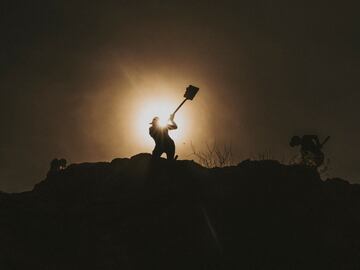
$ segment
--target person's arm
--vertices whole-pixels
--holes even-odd
[[[320,149],[322,146],[317,135],[316,137],[315,135],[314,139],[316,143],[316,144]]]
[[[303,137],[307,137],[305,138],[310,139],[314,142],[315,142],[315,143],[317,147],[321,147],[321,144],[317,135],[306,135]]]
[[[172,120],[170,120],[170,123],[168,125],[168,129],[171,130],[177,129],[177,124]]]
[[[174,116],[176,115],[172,114],[170,116],[169,122],[170,121],[167,126],[169,130],[173,130],[177,129],[177,125],[174,121]]]

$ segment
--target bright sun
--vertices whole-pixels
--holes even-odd
[[[175,110],[178,104],[169,100],[161,100],[155,99],[153,100],[148,100],[139,106],[138,110],[134,123],[134,127],[136,132],[145,144],[147,145],[151,144],[152,145],[154,144],[152,139],[149,135],[149,128],[153,118],[156,116],[160,118],[160,125],[165,126],[168,122],[170,114]],[[176,114],[174,121],[175,120],[179,128],[170,132],[170,136],[176,141],[174,142],[184,139],[183,135],[186,131],[185,124],[185,113],[181,111]]]

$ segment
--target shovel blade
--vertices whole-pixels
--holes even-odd
[[[186,91],[184,95],[185,98],[189,100],[193,100],[193,99],[199,90],[199,88],[192,85],[189,85],[186,89]]]

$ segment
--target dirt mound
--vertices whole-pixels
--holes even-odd
[[[191,161],[152,160],[150,154],[140,154],[128,159],[116,159],[111,162],[72,164],[64,170],[52,174],[34,187],[33,191],[19,194],[0,194],[0,269],[249,269],[360,269],[360,188],[341,179],[322,181],[317,172],[297,166],[286,166],[274,161],[245,161],[236,166],[222,168],[206,169]]]

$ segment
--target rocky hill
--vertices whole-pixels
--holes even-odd
[[[191,161],[169,161],[162,159],[154,162],[149,154],[140,154],[129,159],[116,159],[110,162],[74,164],[59,172],[51,173],[31,191],[19,194],[0,193],[0,269],[102,269],[325,269],[360,269],[360,187],[340,179],[321,180],[317,172],[298,166],[287,166],[274,161],[245,161],[234,167],[207,169]]]

